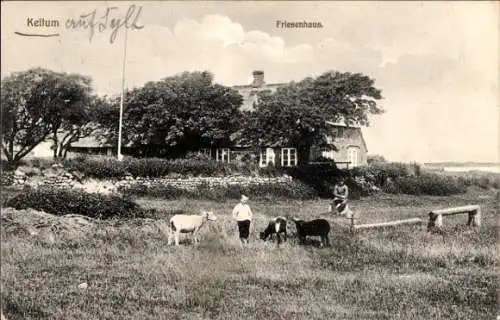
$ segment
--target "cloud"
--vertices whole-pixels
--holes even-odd
[[[404,54],[394,63],[388,63],[379,70],[376,78],[378,83],[383,89],[384,96],[389,98],[385,101],[385,108],[388,112],[375,121],[375,125],[367,130],[368,134],[366,140],[369,145],[377,145],[381,153],[390,154],[397,159],[405,161],[458,161],[462,159],[487,159],[494,162],[498,157],[498,105],[499,97],[498,90],[492,90],[493,87],[498,88],[498,82],[494,83],[487,77],[462,61],[444,57],[437,54]],[[376,139],[391,142],[384,144],[376,141]]]
[[[178,43],[188,46],[189,45],[196,47],[203,45],[207,42],[218,43],[225,47],[234,43],[240,43],[244,38],[244,32],[242,27],[240,24],[232,22],[228,17],[219,15],[207,15],[199,22],[192,20],[180,20],[175,26],[173,32]]]
[[[228,17],[219,15],[207,15],[203,20],[201,24],[203,33],[208,39],[213,38],[217,39],[222,40],[225,46],[235,43],[239,43],[245,38],[245,34],[242,26],[239,24],[231,21]]]
[[[356,46],[352,43],[343,41],[336,40],[332,38],[326,38],[318,44],[316,49],[318,62],[320,66],[329,64],[331,68],[342,71],[359,72],[370,74],[372,73],[380,67],[382,62],[382,52],[376,49],[364,45]]]
[[[367,57],[362,64],[355,56],[355,49],[346,44],[330,40],[322,48],[306,42],[288,46],[283,38],[258,30],[244,30],[242,25],[223,15],[212,14],[204,17],[200,20],[181,19],[171,28],[160,25],[145,25],[144,29],[129,31],[127,35],[127,46],[126,79],[127,86],[137,86],[151,80],[156,80],[186,70],[208,69],[215,73],[217,81],[228,85],[247,83],[249,75],[253,69],[264,69],[272,82],[296,80],[321,72],[325,64],[330,68],[350,67],[359,66],[360,72],[363,66],[369,67],[375,60],[377,65],[380,59],[375,51],[364,48]],[[6,39],[7,49],[2,48],[2,57],[9,62],[7,70],[2,70],[3,75],[8,71],[25,69],[36,66],[81,73],[92,75],[97,91],[101,93],[115,93],[119,91],[121,80],[121,61],[123,54],[124,32],[119,33],[114,44],[109,44],[109,34],[96,33],[90,42],[88,30],[78,32],[65,32],[60,39],[46,40],[25,39],[10,34]],[[19,47],[24,52],[20,57]]]
[[[462,85],[465,85],[472,80],[473,73],[457,61],[434,54],[405,54],[400,56],[396,63],[387,63],[381,70],[379,79],[394,89],[399,88],[412,87],[421,89],[428,88],[435,90],[444,87],[448,90],[461,89]]]

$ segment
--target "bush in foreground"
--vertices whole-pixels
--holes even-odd
[[[115,217],[126,218],[142,218],[150,216],[151,212],[142,208],[134,202],[128,199],[117,196],[87,193],[82,191],[53,188],[45,188],[43,189],[28,189],[8,200],[2,205],[5,207],[11,207],[20,210],[30,208],[56,215],[75,214],[79,214],[93,218],[106,219]]]

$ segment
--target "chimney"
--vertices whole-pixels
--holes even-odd
[[[264,72],[260,70],[256,70],[252,72],[253,78],[252,86],[255,87],[261,87],[265,84],[264,77]]]

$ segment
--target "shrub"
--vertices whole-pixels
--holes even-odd
[[[496,177],[498,178],[493,179],[492,184],[491,182],[491,187],[497,189],[499,189],[500,187],[500,178]]]
[[[277,167],[273,165],[271,165],[261,168],[258,169],[259,175],[267,177],[275,177],[282,176],[287,170],[283,168]],[[288,172],[290,171],[289,169]]]
[[[135,177],[160,177],[168,175],[170,169],[167,163],[167,160],[156,158],[149,158],[141,159],[132,158],[124,160],[123,164],[123,171]]]
[[[318,197],[318,193],[313,189],[299,182],[292,182],[288,183],[265,183],[249,185],[218,185],[212,186],[207,183],[202,183],[198,188],[186,189],[170,185],[158,184],[146,185],[138,183],[127,187],[120,187],[119,191],[126,195],[133,196],[151,197],[167,199],[185,198],[192,199],[222,200],[231,199],[239,199],[242,193],[252,198],[268,198],[305,199],[312,199]]]
[[[498,189],[500,184],[500,176],[499,174],[483,175],[485,173],[477,174],[471,173],[473,174],[468,174],[457,178],[460,183],[466,186],[476,186],[480,188],[485,189],[493,188]]]
[[[387,163],[387,160],[381,155],[368,155],[367,158],[367,162],[370,166],[370,164],[381,163]]]
[[[29,166],[44,170],[49,168],[56,163],[58,163],[58,160],[55,160],[51,158],[34,158],[27,160],[26,159],[25,163],[28,167]]]
[[[44,211],[55,215],[78,214],[94,218],[107,219],[115,217],[126,218],[141,218],[149,216],[152,212],[141,208],[133,201],[118,196],[86,193],[82,191],[54,188],[32,189],[27,187],[23,192],[4,202],[4,207],[11,207],[19,210],[30,208],[37,210]]]
[[[460,182],[460,180],[452,177],[438,175],[436,174],[424,174],[420,176],[415,176],[401,177],[396,179],[384,189],[389,193],[401,193],[415,195],[421,195],[444,196],[465,193],[466,191],[466,185]]]
[[[469,177],[459,176],[457,179],[458,183],[459,183],[467,187],[471,186],[472,185],[472,181]]]
[[[350,170],[348,175],[352,176],[362,196],[373,194],[377,189],[383,189],[387,192],[396,193],[400,192],[397,186],[392,184],[388,185],[387,181],[391,180],[392,181],[407,177],[417,176],[417,177],[421,175],[421,166],[415,163],[409,164],[394,162],[372,162],[369,166],[356,167]]]
[[[246,174],[248,175],[257,170],[257,166],[235,163],[224,163],[218,162],[203,155],[192,155],[188,154],[188,158],[175,159],[147,158],[129,158],[122,161],[112,158],[95,158],[80,157],[64,161],[64,166],[69,170],[74,170],[83,173],[85,176],[99,179],[120,178],[130,175],[137,177],[163,177],[172,174],[176,174],[184,176],[227,176],[236,173]]]
[[[0,186],[9,186],[13,184],[14,182],[14,176],[13,172],[9,171],[2,171],[0,175]]]
[[[350,170],[350,174],[353,176],[359,176],[363,177],[368,181],[375,182],[379,185],[382,184],[385,178],[389,178],[394,179],[400,177],[405,177],[410,175],[411,167],[412,165],[402,163],[392,162],[390,163],[374,163],[368,166],[357,167]],[[420,170],[415,168],[415,171],[419,173]]]
[[[374,183],[361,176],[357,176],[347,181],[347,184],[351,190],[350,194],[352,194],[350,198],[356,199],[360,197],[361,196],[368,196],[374,194],[378,189]]]
[[[313,189],[322,197],[331,197],[333,189],[333,186],[340,176],[344,176],[348,173],[342,171],[328,163],[322,164],[312,164],[291,168],[281,169],[286,171],[289,175]],[[350,188],[353,186],[348,184]]]
[[[485,176],[481,176],[483,177],[479,177],[475,179],[474,180],[474,184],[483,189],[488,189],[492,184],[489,178]]]
[[[121,162],[115,159],[102,157],[88,158],[83,156],[79,156],[79,157],[72,159],[65,160],[63,163],[64,167],[71,171],[72,170],[80,172],[84,174],[85,176],[100,179],[112,178],[116,178],[123,177],[127,175],[126,166],[126,162]]]
[[[5,171],[14,171],[20,167],[28,168],[27,167],[33,168],[37,168],[43,170],[49,168],[60,161],[52,158],[33,158],[23,159],[15,163],[10,163],[3,159],[0,162],[0,167]]]
[[[6,172],[8,172],[15,171],[17,167],[18,166],[23,163],[22,161],[16,164],[10,163],[6,160],[4,159],[0,159],[0,167],[1,171]]]
[[[371,166],[369,167],[373,170],[378,173],[382,173],[384,176],[392,178],[404,177],[409,175],[408,165],[403,163],[393,162],[389,162],[391,163],[378,163]]]
[[[206,161],[206,162],[213,161],[213,158],[206,154],[201,152],[188,152],[184,157],[184,159],[189,160]]]
[[[232,170],[231,165],[218,162],[214,161],[209,161],[189,159],[176,159],[170,161],[168,165],[170,166],[170,171],[185,176],[201,176],[199,175],[208,176],[222,176],[231,174]]]

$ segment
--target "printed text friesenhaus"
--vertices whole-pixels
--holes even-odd
[[[317,22],[301,21],[300,22],[296,21],[289,21],[291,22],[284,20],[276,20],[276,27],[279,28],[295,28],[299,29],[300,28],[306,28],[304,29],[311,28],[323,28],[323,26],[321,22]]]

